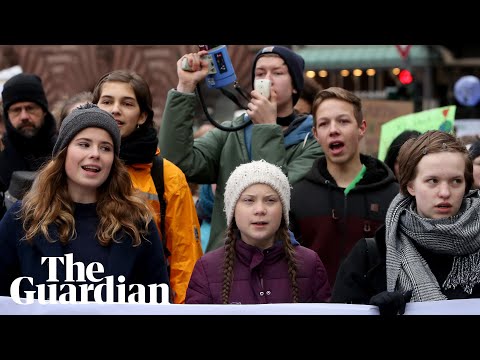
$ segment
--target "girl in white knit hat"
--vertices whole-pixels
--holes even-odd
[[[196,263],[187,291],[186,303],[223,304],[243,304],[317,302],[328,302],[330,297],[330,288],[325,269],[316,252],[300,245],[288,232],[290,201],[290,185],[288,179],[280,168],[263,160],[240,165],[231,174],[226,184],[224,199],[227,224],[226,239],[223,247],[206,254]]]

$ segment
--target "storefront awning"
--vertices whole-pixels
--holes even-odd
[[[329,45],[319,46],[308,46],[296,51],[299,54],[305,59],[306,65],[306,70],[332,69],[373,68],[378,68],[405,67],[405,62],[400,55],[395,45]],[[413,45],[410,49],[408,59],[410,66],[427,66],[432,65],[437,62],[439,58],[438,54],[425,45]]]

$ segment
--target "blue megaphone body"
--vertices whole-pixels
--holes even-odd
[[[199,45],[200,48],[204,47],[208,52],[207,58],[210,62],[209,73],[206,79],[206,83],[209,88],[221,88],[226,86],[236,81],[237,80],[235,72],[231,61],[228,53],[226,45]]]

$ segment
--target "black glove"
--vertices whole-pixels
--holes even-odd
[[[404,292],[396,291],[393,292],[385,291],[373,296],[370,300],[369,304],[378,306],[380,313],[380,315],[384,316],[403,315],[405,311],[406,303],[410,301],[412,294],[412,290]]]

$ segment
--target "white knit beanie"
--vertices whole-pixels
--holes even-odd
[[[274,165],[263,160],[259,160],[243,164],[237,167],[231,174],[226,183],[224,195],[224,209],[227,219],[227,228],[231,224],[233,217],[235,207],[238,200],[243,191],[251,185],[260,183],[271,186],[279,195],[283,206],[283,214],[287,227],[289,224],[290,195],[290,184],[287,177],[278,166]]]

